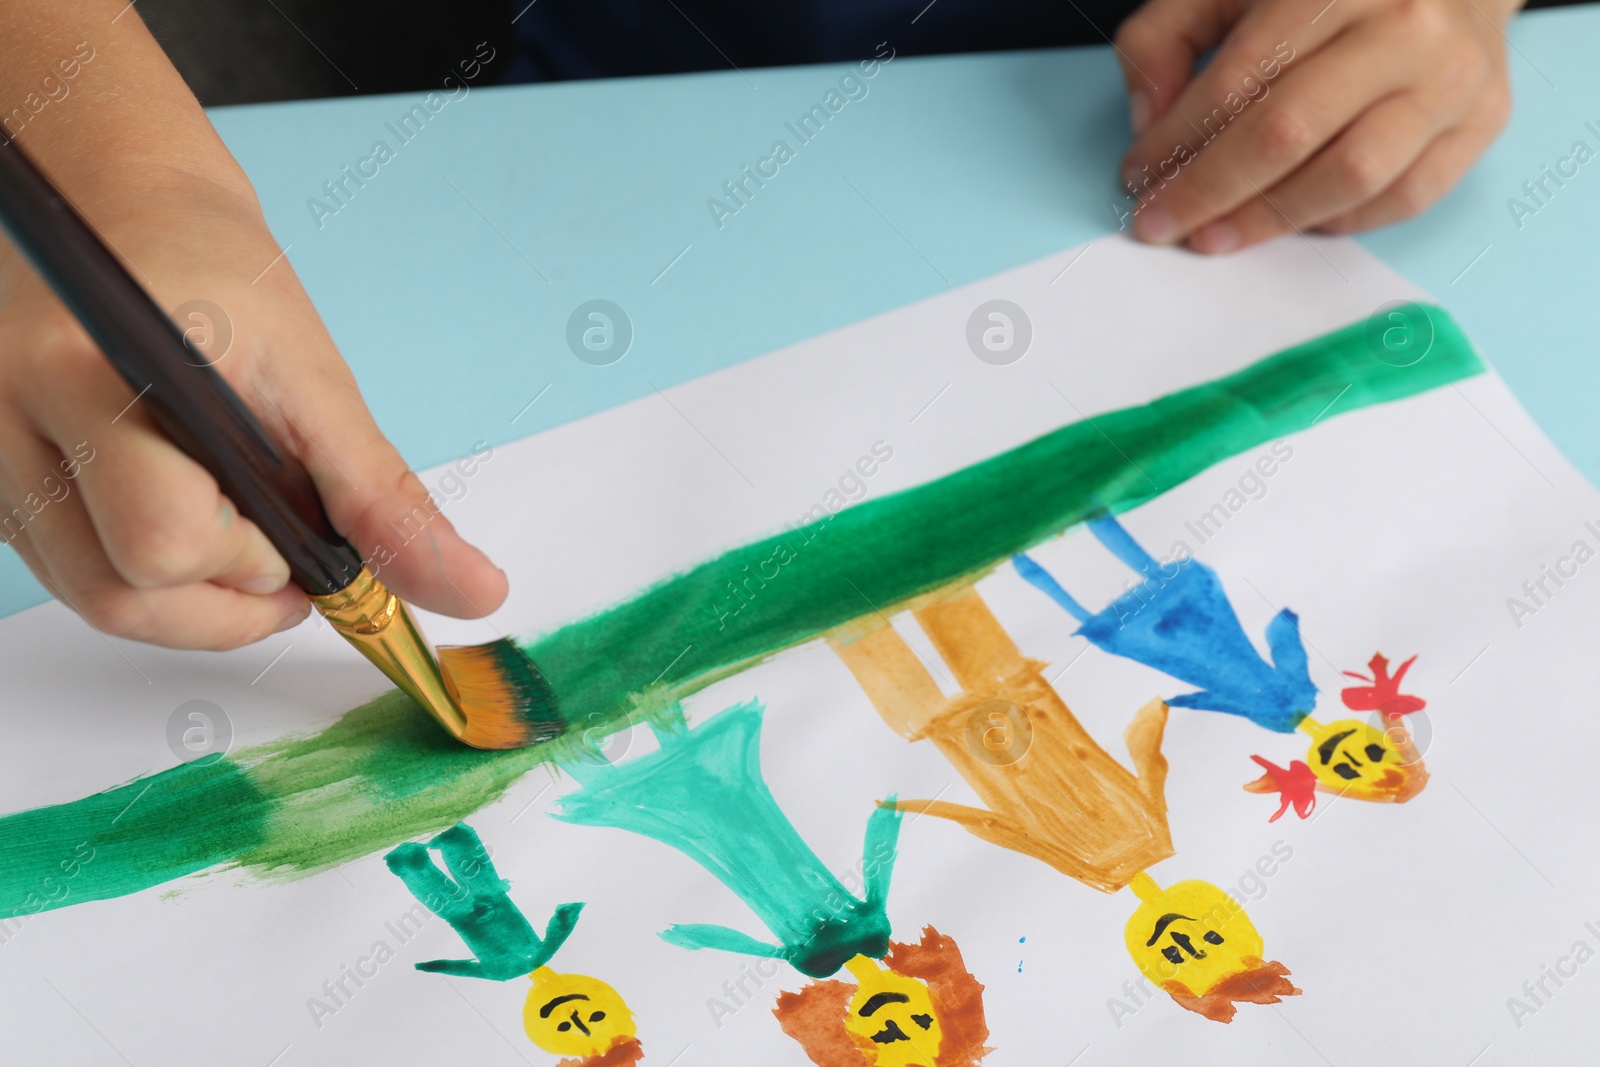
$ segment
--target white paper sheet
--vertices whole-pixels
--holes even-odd
[[[1261,449],[1229,459],[1122,518],[1158,554],[1183,539],[1218,573],[1254,641],[1281,606],[1296,610],[1325,707],[1374,652],[1418,657],[1404,688],[1427,699],[1426,723],[1412,722],[1433,779],[1404,806],[1323,800],[1313,819],[1267,822],[1274,800],[1242,791],[1255,752],[1285,763],[1305,745],[1226,715],[1174,708],[1166,734],[1170,826],[1177,854],[1150,871],[1161,882],[1200,877],[1235,892],[1303,994],[1274,1006],[1244,1005],[1225,1027],[1127,988],[1140,977],[1121,942],[1132,894],[1104,895],[937,818],[907,818],[888,910],[901,941],[930,923],[955,939],[984,992],[992,1066],[1080,1063],[1548,1063],[1585,1061],[1600,990],[1600,965],[1573,959],[1576,942],[1600,951],[1600,861],[1580,835],[1600,814],[1593,783],[1600,563],[1585,566],[1519,621],[1506,604],[1600,522],[1600,497],[1568,466],[1492,373],[1393,403],[1330,416],[1289,439],[1293,457],[1202,547],[1184,528],[1238,483]],[[878,440],[894,454],[867,483],[867,500],[929,481],[1061,426],[1220,376],[1418,293],[1351,242],[1290,240],[1217,261],[1108,238],[494,451],[447,514],[511,573],[513,597],[488,624],[424,619],[442,644],[551,630],[704,558],[797,521]],[[263,882],[241,871],[191,877],[130,896],[46,911],[14,924],[0,949],[0,1047],[14,1064],[555,1063],[521,1032],[525,980],[503,984],[417,972],[415,961],[468,954],[442,919],[402,944],[389,927],[414,901],[377,853],[308,879]],[[222,706],[241,746],[322,728],[385,684],[328,630],[311,625],[230,654],[175,654],[99,637],[54,603],[0,621],[10,723],[0,755],[0,812],[66,802],[176,763],[165,738],[172,710],[194,698]],[[470,819],[535,927],[562,901],[587,901],[585,915],[553,966],[610,981],[631,1005],[649,1065],[803,1065],[810,1062],[770,1014],[775,996],[806,981],[784,965],[726,1014],[751,958],[676,948],[656,936],[673,923],[717,923],[764,935],[748,908],[696,864],[653,840],[547,818],[572,781],[538,770]],[[768,704],[762,755],[770,788],[808,845],[841,877],[858,865],[865,816],[886,793],[975,803],[971,791],[934,748],[893,735],[831,650],[815,641],[705,689],[686,701],[691,724],[754,696]],[[1193,688],[1087,645],[1060,610],[1003,567],[978,588],[1026,654],[1051,663],[1057,691],[1104,747],[1125,761],[1122,728],[1144,702]],[[1080,528],[1034,553],[1095,607],[1120,591],[1125,571]],[[1034,336],[1025,358],[1002,368],[975,359],[964,336],[972,308],[994,297],[1026,307]],[[329,1016],[307,1006],[381,940],[395,953]],[[642,727],[630,734],[624,760],[656,747]]]

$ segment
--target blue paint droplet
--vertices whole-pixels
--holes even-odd
[[[1019,960],[1017,971],[1018,974],[1022,973],[1023,965],[1023,961]],[[1026,944],[1026,937],[1024,936],[1019,938],[1019,944]]]

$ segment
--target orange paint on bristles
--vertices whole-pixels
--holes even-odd
[[[458,739],[481,750],[519,748],[552,740],[564,733],[565,725],[554,710],[555,700],[549,685],[526,654],[507,637],[483,645],[444,647],[437,651],[439,669],[449,693],[467,721]]]

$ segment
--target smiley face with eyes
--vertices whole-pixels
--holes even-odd
[[[1124,929],[1127,946],[1137,966],[1154,984],[1163,987],[1177,980],[1192,995],[1203,996],[1220,982],[1261,962],[1263,940],[1241,905],[1216,886],[1201,881],[1189,880],[1178,882],[1143,901]]]
[[[1319,784],[1329,791],[1368,801],[1403,801],[1420,792],[1426,781],[1426,775],[1410,746],[1401,726],[1381,731],[1359,720],[1346,719],[1324,724],[1308,718],[1299,725],[1313,740],[1306,759]]]
[[[896,972],[863,955],[857,955],[846,963],[846,969],[857,979],[857,987],[850,1000],[844,1028],[872,1067],[935,1067],[942,1040],[942,1028],[927,983]]]
[[[619,1044],[630,1041],[635,1037],[635,1024],[629,1009],[618,993],[606,983],[584,975],[558,973],[545,966],[532,973],[533,985],[525,1002],[523,1015],[525,1030],[532,1042],[545,1051],[564,1056],[589,1057],[600,1056]]]
[[[1230,1022],[1238,1002],[1278,1003],[1282,997],[1298,994],[1282,964],[1263,960],[1263,940],[1240,903],[1217,886],[1198,880],[1181,881],[1163,889],[1142,871],[1129,885],[1142,901],[1125,928],[1125,945],[1140,971],[1179,1005],[1215,1021]]]
[[[983,986],[970,973],[954,940],[931,927],[924,927],[920,943],[892,941],[882,961],[858,954],[843,965],[855,982],[832,978],[811,981],[803,990],[780,993],[773,1011],[784,1031],[801,1044],[812,1063],[825,1067],[976,1067],[992,1050],[985,1045],[989,1033],[983,1010]]]

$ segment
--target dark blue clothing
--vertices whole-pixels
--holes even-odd
[[[870,59],[884,44],[895,56],[1105,43],[1122,19],[1138,5],[1130,0],[859,0],[536,0],[512,0],[518,48],[503,77],[511,83]]]

